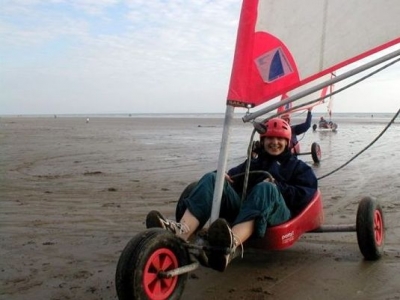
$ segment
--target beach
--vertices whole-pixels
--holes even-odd
[[[155,209],[173,218],[177,200],[185,187],[206,172],[217,168],[223,123],[223,118],[173,118],[128,116],[117,118],[93,117],[57,117],[0,117],[0,300],[45,299],[59,300],[68,299],[117,299],[114,282],[116,266],[121,252],[132,237],[145,229],[144,220],[149,211]],[[319,181],[323,200],[326,224],[355,224],[358,203],[363,197],[370,196],[378,200],[384,212],[386,232],[384,254],[379,261],[365,261],[358,248],[356,233],[320,233],[306,234],[291,248],[281,251],[260,251],[245,249],[243,259],[235,259],[224,273],[202,267],[190,273],[182,299],[400,299],[400,201],[399,197],[400,179],[400,125],[397,121],[368,149],[343,168]],[[302,152],[308,152],[313,142],[319,143],[322,150],[322,162],[317,166],[309,154],[298,156],[313,167],[317,177],[322,177],[349,161],[375,139],[382,131],[390,119],[375,118],[338,120],[338,132],[313,132],[311,128],[304,136],[299,136]],[[228,169],[245,160],[252,129],[252,125],[235,118],[233,123],[229,152]]]

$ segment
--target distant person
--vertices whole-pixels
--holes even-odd
[[[289,114],[282,114],[281,119],[285,120],[291,127],[292,132],[291,143],[291,147],[295,147],[298,142],[297,137],[297,135],[303,134],[304,133],[308,131],[308,130],[311,126],[312,116],[311,112],[311,108],[308,109],[308,110],[306,119],[304,123],[297,124],[295,125],[291,125],[291,119]]]
[[[88,122],[90,121],[88,117],[86,120],[86,123],[90,123]]]
[[[328,123],[322,116],[320,117],[319,126],[321,128],[326,128],[328,127]]]

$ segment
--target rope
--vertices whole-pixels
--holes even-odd
[[[368,145],[358,153],[354,156],[348,161],[339,167],[332,171],[316,179],[320,180],[336,172],[341,169],[347,165],[357,157],[360,155],[376,142],[387,130],[394,122],[394,121],[400,113],[400,108],[391,120],[386,126],[380,134]]]

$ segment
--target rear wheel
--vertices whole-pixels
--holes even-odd
[[[384,219],[382,210],[379,204],[374,200],[370,197],[364,197],[359,204],[357,212],[356,227],[358,244],[361,252],[366,260],[376,260],[380,258],[383,253],[384,241]]]
[[[318,143],[314,142],[311,146],[311,152],[312,158],[314,162],[314,163],[318,163],[322,160],[321,159],[322,154],[320,146]]]
[[[119,259],[117,267],[115,281],[118,299],[122,300],[135,299],[150,299],[154,300],[175,299],[179,299],[184,289],[188,274],[187,273],[169,278],[161,276],[160,272],[170,271],[177,268],[189,264],[189,258],[188,253],[181,240],[170,232],[159,228],[152,228],[144,231],[135,236],[126,246]]]

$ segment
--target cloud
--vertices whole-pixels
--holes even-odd
[[[240,7],[239,1],[139,1],[87,1],[8,1],[2,11],[1,37],[4,42],[0,49],[4,60],[2,75],[4,82],[7,86],[2,113],[26,112],[33,112],[42,113],[63,112],[70,113],[136,110],[145,112],[149,110],[158,111],[165,109],[173,111],[186,106],[191,97],[197,102],[206,101],[204,110],[212,110],[216,99],[210,100],[210,91],[221,98],[219,107],[223,109],[233,53],[237,24],[237,17]],[[152,108],[146,107],[143,103],[155,103]],[[32,101],[44,105],[29,106]],[[24,86],[24,91],[19,90],[18,86]],[[201,99],[202,93],[208,99]],[[67,106],[65,102],[76,103]]]
[[[3,2],[0,12],[0,54],[1,58],[0,79],[0,114],[88,113],[127,112],[224,112],[227,92],[234,51],[241,1],[236,0],[113,0],[11,0]]]

